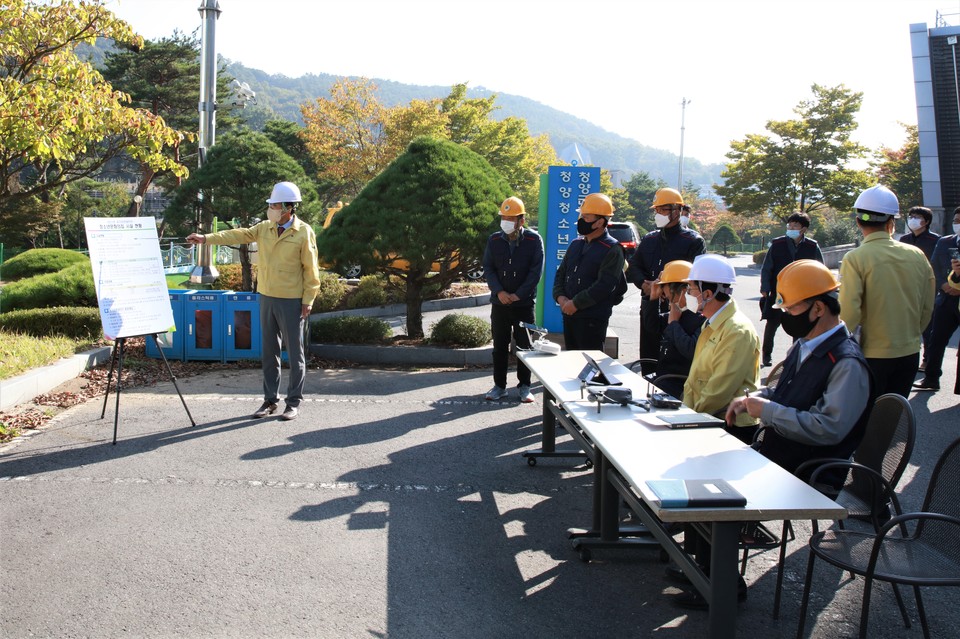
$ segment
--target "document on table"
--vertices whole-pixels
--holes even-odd
[[[649,480],[645,482],[650,489],[658,498],[662,507],[667,508],[702,507],[735,506],[746,506],[746,498],[723,479],[663,479],[659,480]]]

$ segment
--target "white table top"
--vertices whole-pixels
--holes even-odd
[[[564,351],[556,355],[528,351],[519,353],[518,356],[558,402],[581,399],[581,386],[577,376],[587,363],[582,353],[587,352],[605,371],[612,372],[624,383],[624,387],[631,388],[636,399],[645,398],[650,384],[617,361],[600,351]]]
[[[845,509],[720,428],[670,429],[656,417],[656,408],[649,413],[637,407],[603,404],[598,415],[596,403],[580,399],[580,383],[575,377],[586,362],[580,351],[569,351],[554,356],[524,353],[520,357],[608,459],[662,521],[730,521],[804,519],[838,519],[846,516]],[[653,493],[646,486],[646,480],[665,479],[724,479],[748,499],[744,508],[661,508]],[[602,353],[589,351],[603,368],[616,374],[638,399],[646,397],[648,382]]]

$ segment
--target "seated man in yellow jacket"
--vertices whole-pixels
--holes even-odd
[[[286,344],[290,366],[285,409],[280,417],[283,421],[296,419],[303,396],[306,366],[303,342],[303,323],[308,317],[320,285],[316,239],[313,229],[294,215],[302,199],[299,188],[291,182],[280,182],[275,185],[268,200],[267,219],[249,228],[234,229],[206,235],[192,234],[186,238],[191,244],[240,244],[257,242],[259,250],[258,277],[257,289],[260,294],[260,316],[262,340],[262,361],[264,402],[252,417],[261,418],[274,413],[278,408],[281,373],[281,341]]]
[[[706,319],[698,339],[689,373],[684,386],[682,402],[695,410],[723,418],[733,400],[757,389],[760,369],[760,340],[750,319],[740,312],[731,296],[736,277],[734,268],[724,257],[714,254],[696,256],[686,281],[688,285],[686,307],[692,311],[699,310]],[[684,529],[686,551],[694,555],[705,572],[709,572],[711,546],[688,525]],[[727,431],[747,443],[751,443],[757,421],[745,412],[737,415],[733,425],[727,427]],[[707,609],[707,602],[697,590],[690,589],[677,596],[674,601],[678,606],[690,609]],[[671,565],[665,571],[669,578],[689,584],[689,580],[678,567]],[[741,576],[738,586],[738,601],[746,600],[746,584]]]
[[[689,286],[687,294],[695,299],[703,316],[707,318],[697,342],[691,367],[684,386],[683,402],[694,410],[723,417],[729,404],[736,398],[756,389],[759,381],[760,341],[752,323],[737,307],[731,295],[736,276],[733,266],[721,255],[706,254],[696,257],[687,280]],[[747,443],[752,442],[755,420],[747,414],[737,415],[736,427],[730,428],[730,432]]]

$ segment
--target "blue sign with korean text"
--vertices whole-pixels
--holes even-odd
[[[539,296],[538,302],[542,304],[542,317],[538,317],[538,322],[550,332],[562,333],[562,314],[559,307],[553,299],[552,292],[556,273],[569,245],[577,236],[576,227],[580,206],[587,195],[600,190],[600,167],[552,166],[548,169],[546,213],[541,210],[539,218],[539,231],[543,239],[545,252],[543,286],[544,294]]]

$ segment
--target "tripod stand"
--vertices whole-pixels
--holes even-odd
[[[128,337],[119,337],[117,341],[111,360],[111,364],[108,376],[103,407],[100,418],[104,419],[109,394],[110,384],[115,367],[117,370],[116,394],[113,439],[112,444],[116,446],[118,425],[120,397],[122,385],[122,372],[125,342]],[[193,427],[196,425],[177,383],[176,379],[161,347],[158,338],[158,334],[154,333],[142,336],[153,339],[176,390]]]

